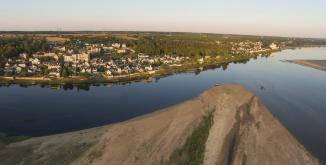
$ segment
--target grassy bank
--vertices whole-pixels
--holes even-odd
[[[2,133],[0,133],[0,150],[5,146],[11,143],[19,142],[25,140],[29,138],[25,136],[10,136],[6,134]]]
[[[200,124],[193,132],[188,138],[186,142],[183,147],[178,149],[174,152],[170,158],[170,162],[167,164],[178,165],[198,165],[203,164],[204,157],[205,153],[205,145],[208,138],[209,133],[210,129],[213,124],[213,114],[212,112],[205,116],[204,116],[202,121]]]

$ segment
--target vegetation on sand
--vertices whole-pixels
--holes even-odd
[[[186,142],[183,147],[178,149],[174,152],[170,158],[170,162],[167,164],[182,165],[198,165],[203,164],[204,157],[205,151],[205,144],[207,140],[211,126],[213,125],[213,114],[212,112],[207,115],[203,117],[203,119],[198,127],[194,129],[193,133],[188,138]]]

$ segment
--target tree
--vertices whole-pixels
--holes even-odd
[[[19,76],[24,77],[30,76],[29,75],[28,70],[25,68],[23,68],[21,72],[20,71]]]
[[[62,72],[61,75],[63,77],[69,77],[71,73],[69,69],[70,68],[64,67]]]
[[[62,55],[60,55],[58,60],[60,63],[64,63],[64,56]]]
[[[41,69],[41,73],[44,77],[45,76],[49,74],[49,71],[47,67],[46,66],[42,66]]]
[[[97,68],[97,71],[100,72],[105,72],[105,67],[103,66],[101,66]]]

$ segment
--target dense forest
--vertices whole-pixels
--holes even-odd
[[[215,42],[209,41],[205,41],[196,39],[192,40],[182,39],[172,39],[168,37],[143,37],[137,41],[135,47],[138,52],[142,52],[146,54],[155,55],[162,55],[167,54],[181,56],[189,56],[194,57],[194,56],[217,55],[223,55],[228,54],[230,53],[230,49],[229,45],[223,44],[219,45]]]
[[[326,45],[326,40],[318,39],[301,39],[277,37],[271,37],[249,36],[228,35],[210,34],[186,34],[180,33],[182,34],[156,33],[158,34],[144,35],[140,35],[139,39],[135,43],[135,48],[138,52],[142,52],[151,55],[162,55],[166,54],[175,55],[181,56],[200,57],[208,55],[213,56],[219,55],[220,56],[231,55],[231,49],[232,47],[230,43],[237,43],[245,41],[262,42],[262,48],[269,48],[270,43],[275,43],[283,47],[296,47],[307,46]]]

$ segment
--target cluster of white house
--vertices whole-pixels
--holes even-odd
[[[77,47],[73,49],[69,49],[64,46],[53,46],[50,52],[39,52],[30,56],[25,53],[20,54],[20,58],[13,60],[9,59],[3,68],[4,72],[16,73],[19,74],[24,70],[32,74],[39,73],[43,73],[45,69],[50,76],[59,77],[65,67],[69,69],[70,72],[75,73],[87,73],[91,74],[104,73],[108,76],[110,76],[146,72],[153,73],[158,70],[160,65],[165,64],[171,66],[179,66],[186,60],[190,59],[187,57],[181,57],[168,55],[160,56],[151,56],[140,53],[136,56],[120,56],[117,58],[104,58],[93,56],[94,54],[99,53],[105,56],[109,56],[113,53],[119,54],[130,53],[135,54],[134,50],[130,48],[125,44],[115,43],[109,45],[101,44],[91,44],[85,43],[83,47]],[[246,42],[230,42],[232,49],[231,48],[233,54],[242,54],[246,53],[250,54],[254,53],[258,53],[270,50],[276,50],[280,47],[274,43],[270,44],[268,49],[262,47],[262,42],[244,41]],[[205,57],[198,59],[198,63],[202,63],[206,60],[210,59],[210,55]]]
[[[91,74],[104,73],[108,76],[136,73],[145,72],[154,73],[162,63],[163,64],[174,65],[181,62],[186,58],[167,55],[163,56],[151,56],[140,53],[136,56],[131,57],[127,56],[122,56],[116,59],[110,58],[106,59],[98,58],[93,58],[91,57],[93,53],[97,53],[103,51],[107,53],[107,55],[112,54],[109,52],[115,51],[118,53],[124,53],[128,51],[135,52],[124,44],[115,43],[109,46],[106,46],[102,44],[84,44],[87,46],[78,51],[82,53],[76,53],[72,50],[66,50],[66,47],[53,47],[53,50],[49,52],[39,52],[30,56],[25,53],[20,54],[20,58],[15,60],[16,61],[9,59],[4,68],[4,72],[21,73],[25,69],[29,73],[40,73],[45,68],[47,69],[49,76],[59,77],[64,67],[67,67],[73,73],[87,73]]]
[[[261,41],[256,42],[250,41],[246,41],[242,42],[232,42],[230,43],[232,47],[231,52],[232,50],[232,54],[249,54],[265,52],[271,50],[276,50],[280,48],[277,44],[273,43],[272,42],[269,46],[269,48],[263,48],[263,45]]]

